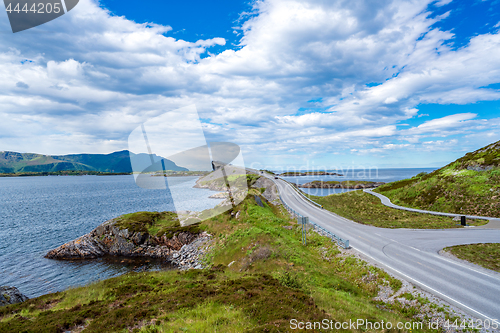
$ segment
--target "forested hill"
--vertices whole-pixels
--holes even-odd
[[[144,165],[140,172],[151,164],[151,156],[147,154],[137,154],[131,153],[127,150],[107,154],[83,154],[61,155],[46,155],[31,153],[22,153],[6,151],[0,152],[0,173],[35,172],[54,172],[70,170],[107,172],[114,173],[129,173],[133,171],[130,161],[130,153],[134,156],[135,160]],[[188,169],[178,166],[172,161],[165,159],[164,163],[167,170],[180,171],[188,171]],[[158,161],[162,158],[153,154],[154,161]]]
[[[461,214],[480,215],[494,217],[500,217],[500,140],[476,151],[468,153],[461,158],[429,174],[420,174],[412,178],[380,186],[376,191],[388,196],[395,204],[410,207]]]

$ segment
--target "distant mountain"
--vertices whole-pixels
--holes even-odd
[[[157,155],[141,154],[135,154],[125,150],[107,154],[90,154],[54,155],[46,155],[30,153],[21,153],[8,151],[0,152],[0,173],[31,172],[49,172],[66,171],[68,170],[110,172],[117,173],[129,173],[133,171],[131,166],[130,157],[132,156],[136,165],[141,169],[136,171],[142,171],[151,165],[151,157],[156,162],[163,158]],[[164,163],[166,170],[181,171],[188,171],[188,169],[178,166],[170,160],[164,159]]]
[[[500,140],[487,146],[470,153],[443,167],[428,174],[422,173],[412,178],[391,183],[379,187],[376,191],[388,196],[395,204],[417,208],[460,214],[480,215],[494,217],[500,217]]]

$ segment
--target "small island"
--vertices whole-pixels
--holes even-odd
[[[298,187],[303,188],[323,188],[328,189],[333,188],[352,189],[356,189],[375,188],[386,183],[381,182],[361,181],[356,180],[344,181],[338,182],[340,181],[317,181],[319,180],[301,184],[297,184]]]
[[[337,176],[344,176],[341,174],[333,172],[321,171],[310,171],[308,172],[285,172],[278,175],[281,176],[287,177],[290,176],[324,176],[328,175]]]

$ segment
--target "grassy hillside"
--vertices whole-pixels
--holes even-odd
[[[429,210],[439,211],[452,213],[500,217],[500,141],[470,153],[450,164],[429,174],[420,174],[412,178],[384,185],[380,187],[375,191],[385,195],[390,198],[392,202],[398,205]]]
[[[233,215],[229,212],[203,222],[201,227],[214,235],[214,241],[206,262],[213,268],[203,270],[146,272],[128,274],[82,287],[42,296],[23,303],[0,308],[0,332],[59,332],[63,331],[96,332],[290,332],[290,320],[346,322],[357,319],[390,322],[395,326],[400,322],[417,323],[416,314],[425,307],[435,309],[426,299],[402,291],[390,302],[376,298],[380,289],[388,290],[391,296],[403,285],[383,271],[339,250],[329,239],[312,232],[308,233],[308,246],[301,245],[301,230],[281,208],[272,207],[261,197],[264,207],[257,205],[252,194],[235,208]],[[402,332],[427,332],[426,324],[422,329],[398,330]],[[360,329],[347,331],[381,331]],[[313,328],[307,332],[325,331]]]
[[[113,173],[130,173],[133,171],[130,161],[130,155],[133,155],[135,160],[139,165],[143,165],[143,170],[151,164],[151,157],[147,154],[134,154],[125,150],[108,154],[79,154],[55,156],[27,153],[7,152],[0,152],[0,173],[18,173],[41,172],[80,171],[89,171]],[[188,171],[186,168],[180,167],[173,162],[165,159],[165,166],[168,170],[181,171]],[[162,158],[153,154],[154,161],[158,161]]]
[[[51,156],[38,154],[9,152],[0,152],[0,172],[4,173],[25,172],[56,172],[64,170],[78,170],[87,171],[94,170],[91,166],[67,161],[59,161]]]
[[[456,221],[449,217],[437,216],[426,214],[415,213],[407,211],[394,209],[383,205],[380,200],[376,197],[358,190],[340,194],[335,194],[327,196],[314,196],[308,195],[312,200],[322,205],[326,209],[344,217],[362,224],[371,225],[384,228],[401,228],[424,229],[436,229],[455,228],[459,227]],[[467,224],[478,226],[486,223],[486,221],[480,220],[468,220]]]
[[[500,244],[496,243],[482,243],[478,244],[461,245],[445,248],[444,250],[451,253],[459,259],[466,260],[473,263],[481,266],[488,269],[493,270],[500,273]]]

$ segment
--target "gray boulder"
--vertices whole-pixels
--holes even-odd
[[[0,306],[2,306],[19,303],[26,301],[28,298],[20,292],[17,288],[13,287],[6,286],[2,286],[1,288],[0,286]]]

